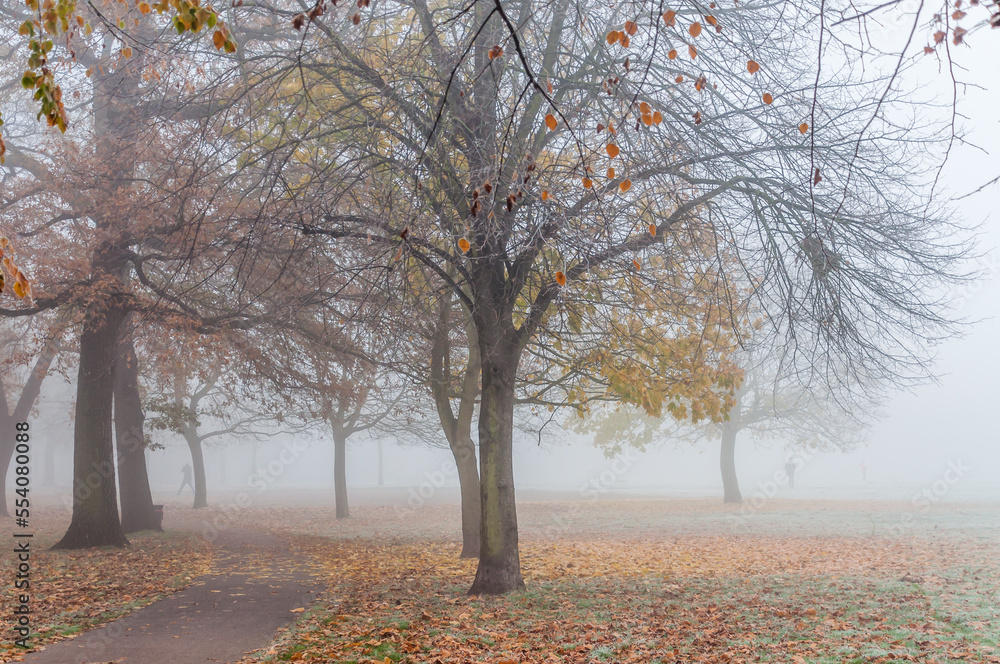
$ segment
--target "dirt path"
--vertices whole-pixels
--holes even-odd
[[[118,620],[69,640],[56,643],[26,657],[24,661],[39,664],[104,664],[108,663],[155,664],[160,662],[173,664],[228,663],[237,661],[246,653],[264,646],[272,640],[276,631],[297,616],[291,610],[311,605],[322,586],[300,563],[281,538],[259,533],[225,532],[215,540],[216,556],[211,573],[197,579],[186,589],[129,614]]]

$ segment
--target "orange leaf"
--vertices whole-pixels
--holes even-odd
[[[769,105],[773,103],[773,98],[771,94],[769,93],[764,93],[762,98],[764,103]]]
[[[641,265],[638,259],[633,259],[633,266],[634,266],[636,270],[641,270]]]
[[[610,158],[614,158],[619,155],[620,151],[617,145],[613,143],[609,143],[606,148],[607,153]]]
[[[700,34],[702,30],[702,25],[698,22],[694,22],[689,28],[689,32],[692,37],[696,37]]]
[[[626,192],[630,189],[632,184],[630,178],[622,181],[619,186],[622,193]]]
[[[634,36],[637,31],[637,24],[632,21],[626,21],[624,25],[625,31],[628,35]]]
[[[651,109],[650,105],[646,102],[641,102],[640,105],[640,113],[643,114],[649,114],[651,113]]]
[[[697,57],[697,51],[694,45],[689,45],[689,53],[691,58],[694,59]]]
[[[676,12],[672,10],[668,10],[663,14],[663,18],[667,26],[671,26],[671,27],[675,25]]]
[[[567,280],[565,274],[561,271],[557,271],[555,276],[557,283],[561,286],[566,286]]]
[[[498,45],[494,45],[490,50],[488,54],[490,60],[492,60],[501,57],[503,54],[503,48]]]
[[[668,53],[668,58],[672,60],[676,58],[677,57],[677,53],[676,49],[671,49]]]
[[[459,239],[458,244],[459,248],[463,253],[467,253],[470,250],[471,246],[470,242],[464,237]]]
[[[547,127],[551,130],[555,130],[557,126],[557,120],[553,114],[547,114],[545,117],[545,123]]]
[[[549,193],[546,191],[542,191],[541,196],[542,201],[547,201],[550,197]]]
[[[649,224],[648,230],[649,230],[650,235],[655,237],[656,233],[656,228],[655,224]]]
[[[150,13],[151,9],[150,5],[146,2],[140,2],[138,6],[141,13],[145,15]]]
[[[612,166],[607,169],[607,178],[610,179],[614,179],[615,175],[615,170]]]
[[[808,123],[803,122],[803,123],[798,126],[800,133],[804,134],[808,132],[809,127]]]
[[[647,126],[651,126],[653,121],[652,115],[650,114],[643,114],[641,117],[641,121]]]
[[[747,69],[749,73],[753,74],[760,70],[760,64],[753,60],[749,60],[747,63]]]
[[[220,30],[216,30],[213,35],[213,43],[217,50],[221,50],[224,46],[226,40],[224,35]]]
[[[684,80],[682,75],[678,75],[675,79],[675,82],[678,83],[682,83],[683,81]]]
[[[657,125],[661,123],[663,118],[661,112],[657,111],[653,113],[653,123]]]
[[[607,34],[607,42],[610,46],[619,41],[620,37],[620,33],[614,29]]]
[[[591,188],[593,183],[592,184],[592,179],[584,177],[582,181],[583,185],[586,189],[590,189]]]

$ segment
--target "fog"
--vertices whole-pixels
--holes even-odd
[[[883,405],[883,415],[868,434],[866,444],[849,452],[796,450],[779,440],[757,443],[744,433],[738,442],[736,456],[740,483],[746,497],[769,492],[797,498],[886,498],[910,501],[946,476],[960,478],[934,497],[946,502],[1000,501],[1000,455],[996,419],[1000,354],[996,351],[1000,332],[1000,220],[994,212],[1000,185],[994,184],[959,201],[956,213],[971,223],[982,223],[980,279],[953,294],[956,313],[970,322],[963,336],[939,345],[934,381],[903,391],[894,391]],[[523,497],[605,498],[633,495],[720,496],[718,440],[686,442],[663,439],[644,452],[629,449],[622,457],[609,459],[586,436],[546,431],[541,439],[523,433],[515,441],[515,478]],[[284,436],[262,441],[230,440],[205,445],[209,498],[232,491],[261,489],[274,499],[332,501],[333,451],[331,441],[318,436]],[[1000,131],[996,110],[1000,105],[1000,90],[995,83],[995,63],[1000,60],[1000,41],[980,37],[973,49],[959,48],[954,52],[961,79],[983,84],[960,88],[960,125],[968,131],[968,142],[956,142],[942,175],[942,186],[954,195],[968,193],[1000,174]],[[429,448],[414,440],[401,443],[394,437],[381,439],[383,493],[368,492],[379,485],[379,440],[362,432],[351,439],[348,449],[348,481],[356,501],[381,496],[390,501],[425,500],[457,501],[458,480],[448,447]],[[36,438],[51,451],[57,494],[67,496],[72,473],[71,389],[62,379],[55,378],[43,385]],[[175,499],[182,467],[191,457],[180,437],[156,434],[164,448],[147,452],[151,486],[157,501]],[[930,55],[925,66],[911,73],[905,84],[927,86],[941,101],[950,98],[950,81]],[[795,488],[771,486],[791,454],[801,461]]]

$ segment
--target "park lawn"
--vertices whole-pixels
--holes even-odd
[[[244,662],[526,662],[885,662],[893,660],[928,662],[1000,662],[1000,559],[995,542],[910,538],[681,535],[676,537],[608,537],[585,540],[522,539],[522,563],[528,590],[503,597],[468,597],[465,593],[475,572],[475,561],[457,560],[458,546],[436,540],[391,542],[359,539],[299,538],[300,554],[320,562],[330,583],[329,599],[311,608],[270,646]]]
[[[68,638],[103,624],[188,585],[194,578],[207,572],[211,562],[211,547],[196,536],[190,533],[145,531],[129,535],[131,546],[125,549],[106,548],[70,551],[51,551],[47,550],[62,536],[69,522],[68,511],[33,511],[32,524],[30,602],[33,635],[29,641],[33,648]],[[18,592],[13,587],[15,560],[10,555],[5,563],[11,568],[4,575],[12,581],[4,583],[1,602],[8,608],[3,636],[0,646],[0,661],[15,661],[24,651],[15,645],[11,636],[13,623],[10,617]]]

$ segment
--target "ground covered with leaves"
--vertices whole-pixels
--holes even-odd
[[[323,566],[330,586],[326,600],[310,608],[269,647],[244,661],[375,662],[520,662],[886,662],[891,660],[1000,662],[1000,540],[995,536],[1000,515],[996,508],[963,506],[908,520],[906,533],[889,535],[885,527],[897,522],[906,505],[775,502],[755,515],[700,501],[605,501],[586,504],[527,504],[523,508],[522,565],[528,590],[503,597],[468,597],[465,593],[475,572],[475,561],[459,560],[457,543],[427,534],[456,512],[447,506],[428,506],[409,514],[395,531],[382,527],[394,517],[383,508],[361,509],[351,521],[338,523],[322,510],[264,509],[254,515],[259,524],[288,533],[309,563]]]
[[[73,551],[52,551],[48,550],[64,533],[71,517],[68,511],[55,508],[32,510],[31,529],[34,535],[31,542],[30,600],[32,628],[31,646],[35,647],[67,638],[105,623],[187,585],[195,578],[207,572],[211,561],[211,547],[195,535],[187,532],[173,531],[162,533],[146,531],[128,536],[132,546],[124,549],[105,548]],[[9,568],[3,576],[10,581],[3,583],[2,600],[5,610],[4,632],[0,647],[0,661],[10,661],[22,652],[11,640],[11,617],[17,594],[13,586],[16,562],[11,554],[3,562]]]

